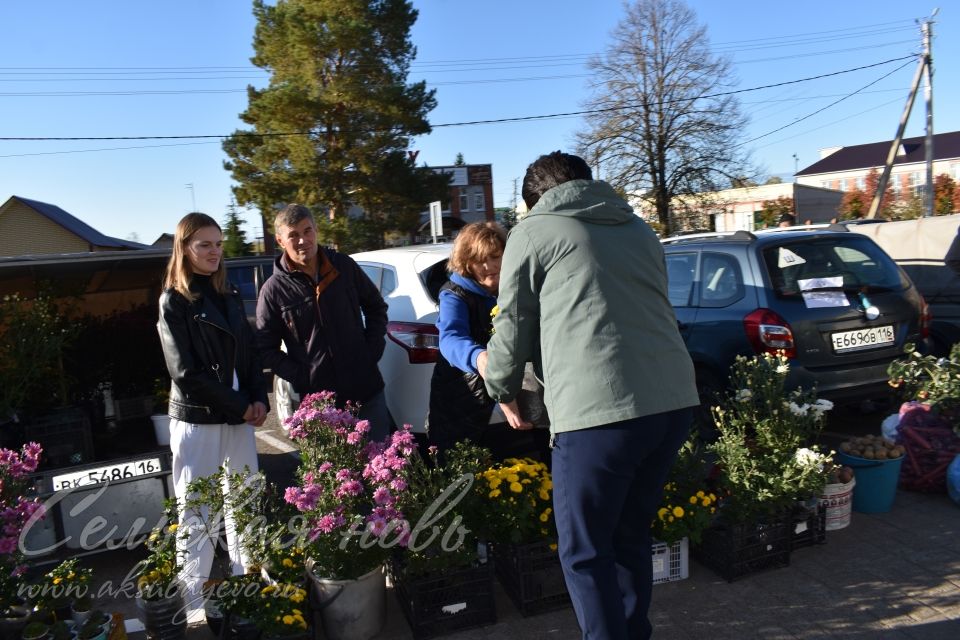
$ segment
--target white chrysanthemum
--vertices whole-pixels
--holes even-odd
[[[800,448],[795,453],[795,461],[801,466],[806,466],[819,465],[821,462],[821,456],[816,452],[808,448]]]
[[[776,371],[779,374],[784,374],[788,373],[789,369],[789,365],[787,364],[781,364],[777,366]]]
[[[796,416],[806,416],[811,407],[811,405],[805,403],[801,405],[796,404],[796,403],[792,401],[788,403],[785,403],[787,408]]]

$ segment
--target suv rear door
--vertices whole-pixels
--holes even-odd
[[[905,342],[919,340],[922,301],[911,282],[885,253],[868,238],[854,234],[835,233],[815,238],[797,239],[765,244],[759,250],[759,262],[769,285],[767,306],[788,320],[792,330],[798,358],[806,368],[833,367],[893,358],[902,354]]]

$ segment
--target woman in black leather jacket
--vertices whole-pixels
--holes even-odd
[[[222,256],[222,232],[215,220],[203,213],[189,213],[179,222],[160,300],[159,331],[167,368],[172,380],[169,405],[174,490],[181,507],[181,529],[190,532],[188,540],[177,539],[185,567],[181,575],[186,591],[188,612],[202,609],[201,589],[211,570],[216,539],[206,539],[208,526],[182,511],[187,485],[194,479],[215,474],[222,465],[232,473],[258,469],[254,427],[262,425],[267,413],[267,389],[255,343],[239,295],[227,281]],[[241,552],[231,514],[225,509],[224,518],[229,553],[235,575],[244,573],[246,561]]]

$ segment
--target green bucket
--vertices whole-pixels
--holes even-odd
[[[894,459],[874,460],[859,457],[840,452],[837,456],[837,461],[841,464],[853,468],[856,481],[856,485],[854,489],[852,507],[854,511],[862,513],[885,513],[891,510],[895,497],[903,456]]]

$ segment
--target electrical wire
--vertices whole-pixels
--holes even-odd
[[[664,101],[663,104],[707,99],[791,85],[854,72],[904,60],[914,60],[916,56],[909,55],[880,62],[804,78],[743,89],[734,90],[689,98]],[[151,140],[225,138],[230,136],[221,134],[198,135],[144,136],[68,136],[46,137],[0,137],[0,141],[92,141],[115,140]],[[596,109],[506,118],[478,120],[448,123],[432,124],[432,129],[487,124],[497,124],[509,122],[525,122],[622,110],[628,107],[618,106]],[[263,133],[239,132],[230,135],[240,135],[256,137],[279,137],[311,135],[312,131],[297,131],[293,132],[271,132]],[[907,64],[905,64],[882,77],[882,80]],[[873,86],[878,80],[865,86]],[[849,94],[838,102],[854,94]]]

